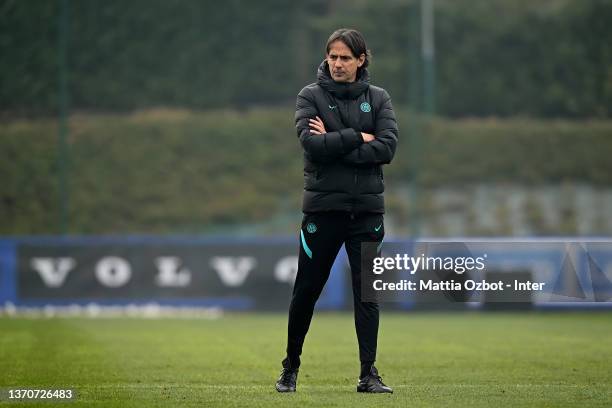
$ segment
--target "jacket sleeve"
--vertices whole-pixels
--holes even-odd
[[[398,139],[398,128],[394,112],[389,94],[385,91],[383,91],[381,103],[377,110],[376,117],[374,140],[368,143],[364,143],[342,157],[342,161],[346,163],[359,166],[368,165],[377,165],[390,163],[394,156]]]
[[[360,133],[351,128],[347,128],[325,133],[320,135],[310,133],[309,119],[314,119],[318,114],[313,95],[310,89],[304,88],[298,95],[296,105],[295,121],[298,136],[304,150],[308,155],[310,159],[316,162],[330,162],[338,159],[365,142]]]

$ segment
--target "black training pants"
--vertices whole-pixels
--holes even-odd
[[[379,309],[377,303],[361,302],[361,242],[382,242],[384,235],[383,214],[375,213],[352,214],[340,211],[304,214],[300,234],[300,249],[298,267],[289,313],[287,355],[283,363],[284,368],[298,368],[304,340],[309,328],[315,305],[329,276],[332,265],[343,243],[346,249],[351,269],[355,324],[358,339],[360,362],[370,364],[375,362],[379,321]]]

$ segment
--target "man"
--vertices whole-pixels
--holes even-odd
[[[287,354],[282,363],[283,369],[275,387],[280,392],[295,392],[303,343],[311,321],[315,304],[329,276],[331,266],[344,242],[351,268],[354,304],[355,324],[358,339],[361,368],[357,392],[391,393],[391,388],[383,384],[374,365],[376,354],[379,319],[378,303],[361,301],[361,242],[382,242],[384,235],[383,215],[384,211],[382,165],[390,163],[395,153],[398,131],[394,113],[388,93],[383,89],[369,84],[368,66],[370,54],[362,34],[353,29],[339,29],[330,36],[326,46],[326,58],[318,68],[317,82],[302,88],[297,98],[295,119],[298,136],[304,151],[304,172],[303,219],[300,234],[301,245],[296,279],[289,311]]]

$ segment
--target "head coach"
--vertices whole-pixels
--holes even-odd
[[[383,384],[374,363],[376,358],[379,317],[378,303],[361,301],[361,242],[382,242],[384,235],[384,182],[382,166],[391,162],[396,149],[398,129],[389,94],[382,88],[370,85],[368,69],[370,52],[361,33],[352,29],[339,29],[330,36],[326,45],[326,59],[319,65],[316,82],[303,88],[297,96],[295,119],[297,134],[304,152],[304,172],[303,217],[300,233],[300,249],[297,274],[289,310],[287,347],[281,374],[275,388],[280,392],[295,392],[302,348],[313,314],[314,307],[329,276],[332,265],[342,245],[345,245],[351,268],[355,324],[358,341],[361,368],[357,388],[358,392],[392,392],[391,388]]]

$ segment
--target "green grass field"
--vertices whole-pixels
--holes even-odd
[[[77,400],[64,406],[145,407],[169,406],[226,407],[265,407],[284,406],[305,407],[523,407],[608,407],[612,405],[612,313],[552,313],[504,314],[458,313],[454,314],[422,313],[402,314],[382,313],[378,367],[386,383],[395,388],[393,395],[363,395],[355,392],[358,369],[356,340],[351,314],[317,313],[304,349],[297,394],[278,394],[274,389],[284,348],[286,318],[285,314],[230,314],[216,320],[186,319],[85,319],[63,318],[48,319],[0,318],[0,388],[74,388],[78,394]],[[0,405],[21,406],[26,404],[4,401]],[[39,406],[56,405],[43,402]]]

